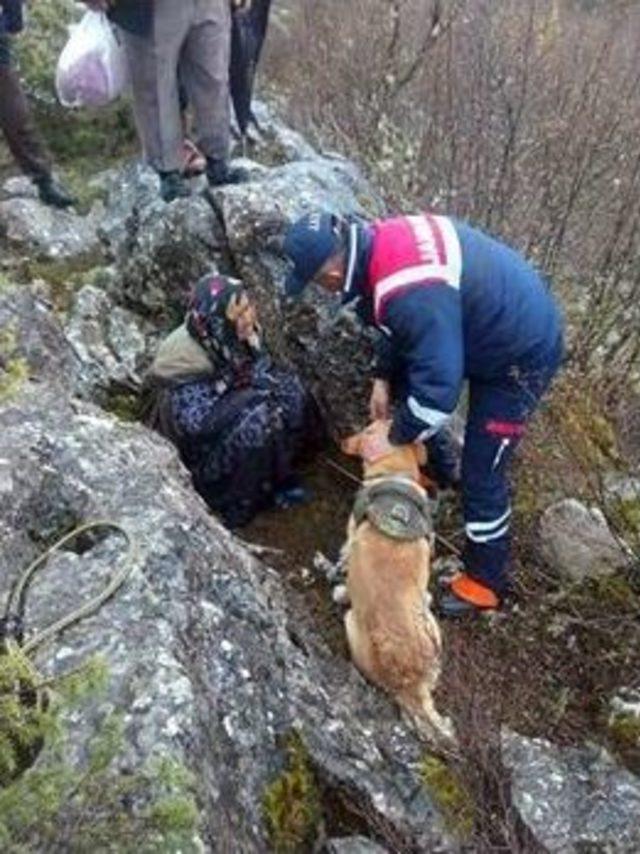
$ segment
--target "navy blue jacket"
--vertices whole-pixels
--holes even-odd
[[[23,28],[22,0],[0,0],[0,34],[9,33],[17,33]]]
[[[153,18],[153,4],[152,0],[117,0],[116,4],[109,13],[109,18],[115,23],[123,29],[136,35],[146,37],[151,33]]]
[[[429,252],[423,222],[418,229],[417,251],[404,268],[402,241],[410,219],[414,228],[418,218],[403,219],[379,223],[357,231],[353,279],[345,285],[345,302],[359,295],[358,313],[365,322],[375,324],[384,334],[378,352],[376,376],[391,380],[400,394],[390,438],[398,444],[435,434],[456,407],[464,378],[488,382],[504,377],[513,366],[536,366],[557,348],[563,325],[560,311],[542,278],[522,256],[504,244],[461,221],[436,217],[430,219],[448,227],[450,241],[456,239],[457,282],[447,282],[434,278],[411,281],[410,272],[420,270],[419,251]]]

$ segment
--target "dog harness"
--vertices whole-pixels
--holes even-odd
[[[414,482],[401,476],[377,480],[363,486],[357,494],[353,510],[354,518],[357,525],[367,520],[381,533],[393,539],[403,541],[411,541],[432,536],[433,529],[428,498]]]

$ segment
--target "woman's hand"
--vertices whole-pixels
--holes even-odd
[[[390,418],[391,402],[390,386],[388,381],[380,379],[375,379],[369,403],[370,416],[372,421],[381,420],[385,421]]]

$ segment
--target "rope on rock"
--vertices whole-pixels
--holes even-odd
[[[40,737],[34,735],[32,743],[26,744],[23,733],[42,714],[46,713],[50,703],[49,687],[81,671],[81,667],[46,681],[30,657],[35,651],[73,625],[96,613],[123,585],[132,571],[137,551],[134,541],[126,529],[112,521],[93,521],[78,526],[59,540],[36,559],[23,571],[9,593],[3,616],[0,620],[0,659],[3,669],[3,685],[0,694],[0,713],[4,712],[0,737],[9,748],[9,754],[0,765],[0,787],[15,778],[31,761],[26,762],[25,755],[35,750]],[[128,548],[123,565],[101,592],[79,607],[24,642],[24,616],[28,587],[36,571],[45,564],[51,555],[72,539],[82,534],[97,529],[106,529],[118,532],[125,538]]]
[[[93,521],[78,526],[55,543],[27,567],[22,573],[10,592],[5,609],[0,636],[6,652],[15,652],[18,648],[22,656],[26,657],[73,625],[78,623],[97,612],[123,585],[132,571],[137,550],[129,532],[119,524],[111,521]],[[128,547],[127,557],[121,569],[110,581],[103,591],[78,608],[35,635],[23,644],[22,637],[24,629],[24,615],[28,586],[36,571],[48,560],[50,556],[71,540],[83,533],[97,529],[108,529],[116,531],[125,537]],[[18,603],[15,611],[13,603]]]

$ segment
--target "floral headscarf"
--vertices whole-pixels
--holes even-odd
[[[256,323],[256,336],[249,342],[240,341],[237,336],[234,321],[248,298],[247,291],[241,283],[232,281],[221,276],[209,275],[202,278],[195,286],[191,297],[186,319],[186,325],[190,335],[205,349],[214,365],[219,368],[230,368],[233,374],[245,373],[248,365],[256,359],[260,351],[259,328]]]

